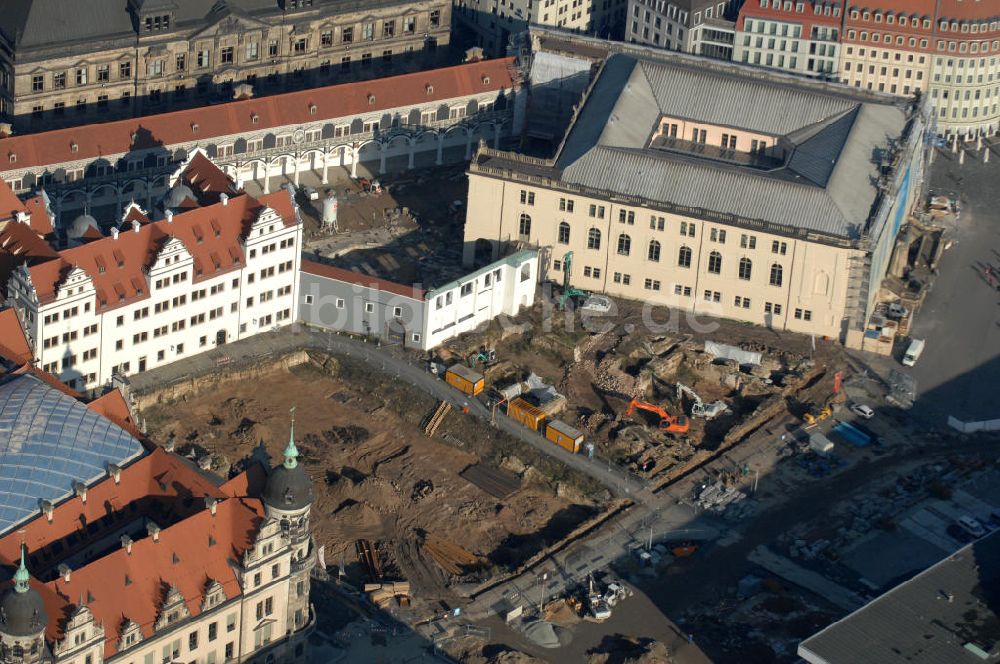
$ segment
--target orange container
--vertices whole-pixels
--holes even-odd
[[[584,439],[583,433],[567,424],[559,420],[553,420],[546,426],[546,438],[574,454],[579,452]]]
[[[508,404],[507,415],[524,426],[534,431],[539,431],[545,419],[545,413],[541,410],[521,398],[518,398]]]

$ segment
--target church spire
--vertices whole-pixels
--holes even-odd
[[[14,575],[15,587],[15,591],[18,593],[26,593],[29,589],[29,584],[30,575],[25,564],[25,554],[26,548],[24,544],[21,544],[21,555],[20,564]]]
[[[289,470],[294,469],[297,465],[297,458],[299,454],[296,447],[294,437],[294,419],[296,407],[294,406],[290,409],[291,415],[291,420],[290,435],[288,445],[284,451],[284,467]]]

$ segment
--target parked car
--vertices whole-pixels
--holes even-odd
[[[866,404],[855,403],[850,406],[851,412],[867,420],[872,418],[875,414],[874,410]]]
[[[889,303],[887,312],[890,318],[898,320],[904,318],[908,314],[908,310],[905,307],[898,303]]]
[[[986,530],[980,522],[972,517],[968,516],[963,516],[956,519],[956,524],[967,533],[974,538],[979,538],[986,534]]]
[[[315,188],[308,186],[303,186],[302,190],[306,197],[310,201],[315,201],[319,199],[319,192]]]

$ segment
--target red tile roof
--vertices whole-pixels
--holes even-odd
[[[0,311],[0,355],[13,364],[20,365],[30,363],[33,358],[33,352],[24,333],[16,312],[13,308]]]
[[[118,389],[114,389],[86,404],[88,408],[117,424],[141,441],[144,437],[132,417],[124,397]]]
[[[195,194],[198,199],[197,204],[202,206],[218,202],[220,194],[232,196],[237,193],[235,182],[223,171],[202,153],[199,151],[194,153],[180,178]]]
[[[17,212],[23,212],[27,213],[28,211],[24,204],[16,195],[10,187],[4,180],[0,179],[0,221],[14,219]]]
[[[176,588],[184,598],[186,606],[192,616],[200,615],[205,592],[211,580],[220,583],[228,599],[241,595],[241,585],[230,560],[237,559],[251,546],[264,516],[264,509],[260,499],[230,498],[218,502],[215,516],[202,505],[202,511],[161,531],[157,542],[148,536],[135,540],[130,553],[123,547],[71,573],[69,583],[60,577],[45,584],[33,584],[42,596],[50,619],[46,634],[50,640],[62,639],[64,625],[60,619],[69,614],[82,595],[96,620],[105,627],[105,659],[116,654],[121,627],[127,619],[139,623],[144,638],[154,637],[154,626],[169,588]]]
[[[29,570],[50,579],[56,565],[98,537],[147,517],[163,526],[157,542],[147,535],[136,536],[130,555],[123,547],[72,570],[69,583],[59,576],[48,582],[33,581],[32,585],[42,594],[50,620],[47,632],[48,639],[61,639],[65,619],[82,597],[106,631],[105,658],[115,654],[119,629],[126,618],[139,623],[146,638],[151,635],[167,587],[174,586],[180,591],[192,616],[200,613],[203,596],[210,579],[220,583],[229,599],[241,593],[239,582],[229,561],[238,558],[251,545],[265,514],[261,501],[236,494],[233,489],[251,484],[236,477],[225,485],[231,490],[224,491],[180,458],[157,447],[151,453],[123,469],[117,484],[109,477],[88,488],[86,503],[77,495],[55,506],[51,522],[42,514],[0,540],[0,561],[12,566],[18,557],[22,538],[29,551]],[[118,515],[89,537],[84,536],[85,525],[99,523],[105,515]],[[215,515],[205,508],[204,497],[219,499]]]
[[[50,217],[44,200],[41,195],[37,195],[25,200],[24,204],[30,216],[29,226],[38,234],[44,237],[52,234],[54,230],[52,217]]]
[[[6,287],[9,279],[14,270],[22,264],[31,265],[58,257],[58,253],[28,225],[15,221],[0,222],[0,291],[6,293]]]
[[[514,86],[512,58],[503,58],[359,82],[349,83],[137,118],[10,137],[0,139],[0,156],[6,158],[15,153],[17,169],[125,153],[136,150],[193,142],[206,142],[215,137],[241,134],[269,128],[303,124],[409,106],[427,106],[439,101],[482,93],[509,89]]]
[[[29,267],[29,273],[39,301],[45,303],[54,299],[57,286],[74,266],[82,269],[92,278],[97,294],[97,311],[105,311],[150,297],[144,268],[152,264],[158,251],[172,237],[179,238],[193,256],[195,269],[193,281],[198,282],[244,266],[245,259],[239,238],[246,235],[250,224],[265,206],[271,206],[288,226],[297,224],[288,194],[282,191],[257,200],[246,194],[234,195],[225,206],[220,203],[176,214],[171,222],[162,220],[120,232],[117,238],[107,237],[59,252],[59,258]]]
[[[336,280],[362,286],[367,288],[389,292],[398,295],[422,301],[427,291],[414,287],[410,287],[383,279],[344,269],[308,260],[302,260],[301,267],[302,271],[312,275]]]

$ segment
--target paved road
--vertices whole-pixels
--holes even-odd
[[[1000,400],[995,395],[1000,379],[1000,293],[990,290],[974,268],[982,263],[1000,264],[1000,189],[996,186],[1000,178],[1000,164],[995,160],[987,166],[968,157],[961,167],[949,153],[937,155],[932,171],[932,190],[958,192],[965,207],[953,235],[956,243],[944,254],[939,274],[913,326],[912,336],[928,341],[924,353],[911,372],[917,381],[918,402],[911,412],[915,418],[940,426],[945,425],[948,414],[967,421],[1000,418]]]

